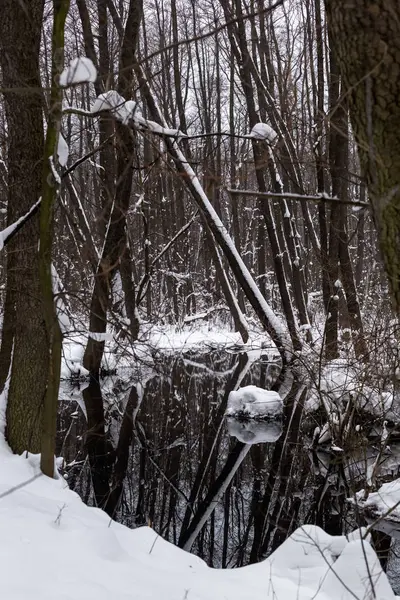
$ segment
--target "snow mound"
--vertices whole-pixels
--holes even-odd
[[[227,420],[228,431],[229,435],[237,438],[241,442],[246,444],[269,443],[275,442],[282,435],[282,422],[277,420],[271,421],[248,420],[244,421],[229,417]]]
[[[226,412],[226,416],[239,416],[251,418],[270,418],[282,415],[283,405],[281,397],[277,392],[265,390],[254,385],[250,385],[239,389],[239,390],[230,392],[228,399],[228,403]]]
[[[77,57],[70,61],[68,67],[65,67],[60,76],[59,84],[62,88],[71,85],[89,82],[95,82],[97,77],[97,71],[92,61],[86,57]]]

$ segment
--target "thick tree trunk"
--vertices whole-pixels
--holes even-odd
[[[14,218],[27,212],[40,197],[42,184],[42,160],[44,149],[41,82],[39,72],[39,54],[44,0],[34,0],[27,5],[11,0],[4,0],[1,5],[0,34],[0,56],[2,72],[2,82],[8,129],[8,173],[9,201]],[[14,283],[15,315],[15,324],[12,365],[7,407],[7,439],[12,449],[19,453],[25,450],[40,452],[42,420],[42,407],[48,372],[48,345],[42,313],[39,289],[38,243],[39,221],[37,213],[20,231],[8,246],[8,252],[13,254],[8,283]],[[10,340],[3,337],[3,343],[10,344]],[[7,329],[3,335],[9,336]]]
[[[333,0],[325,0],[331,42],[337,55],[344,84],[344,90],[348,98],[351,119],[358,146],[362,170],[366,178],[383,258],[388,277],[394,308],[400,315],[400,102],[400,8],[397,0],[348,0],[344,3]]]

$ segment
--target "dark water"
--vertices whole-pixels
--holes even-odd
[[[316,424],[303,411],[305,391],[290,375],[282,382],[278,382],[279,367],[261,359],[254,362],[248,355],[211,352],[205,356],[196,354],[162,358],[154,368],[143,367],[117,378],[91,383],[84,391],[65,383],[60,401],[58,452],[65,460],[64,474],[70,485],[88,504],[101,507],[116,520],[130,527],[149,525],[169,541],[200,556],[212,567],[237,567],[257,561],[271,553],[299,526],[305,523],[317,524],[332,534],[341,534],[354,529],[360,519],[345,500],[364,486],[366,469],[377,453],[373,444],[356,446],[352,451],[337,455],[312,451],[312,431]],[[269,389],[273,386],[286,398],[282,421],[252,425],[228,422],[224,417],[229,391],[250,384]],[[387,563],[391,537],[377,532],[373,535],[383,563]],[[391,456],[383,460],[382,475],[387,480],[398,475],[394,444]],[[253,440],[269,440],[263,443],[242,443]]]

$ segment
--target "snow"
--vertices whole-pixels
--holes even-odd
[[[271,443],[277,441],[282,434],[282,422],[278,420],[270,421],[248,420],[239,420],[228,416],[227,421],[227,426],[229,435],[237,438],[241,442],[246,444]]]
[[[49,160],[49,162],[51,170],[55,183],[59,186],[61,185],[61,179],[59,174],[54,163],[54,157],[52,156],[50,156],[48,160]]]
[[[374,515],[374,518],[386,516],[390,520],[400,523],[400,479],[397,479],[382,485],[377,492],[370,493],[365,501],[363,498],[364,492],[362,491],[357,493],[357,503],[370,514]]]
[[[105,111],[110,111],[118,121],[126,125],[134,118],[140,122],[140,120],[145,121],[137,111],[137,104],[133,101],[126,101],[119,93],[114,90],[110,90],[98,96],[92,106],[91,113],[96,114]]]
[[[278,357],[274,346],[268,335],[263,332],[257,331],[249,331],[250,336],[247,344],[243,344],[240,334],[229,329],[216,326],[212,324],[194,322],[188,323],[181,327],[165,326],[151,326],[146,337],[148,344],[153,347],[165,352],[185,351],[197,348],[219,348],[223,347],[227,350],[240,350],[244,352],[248,352],[255,351],[259,353],[265,347],[264,354],[270,354],[271,360]],[[146,328],[145,323],[142,328]]]
[[[327,413],[332,416],[339,415],[344,412],[345,406],[349,399],[359,408],[375,416],[383,417],[390,411],[393,403],[393,394],[376,390],[369,386],[366,382],[367,377],[361,365],[349,364],[347,360],[341,359],[336,359],[324,367],[313,385],[306,403],[306,411],[316,410],[322,402]]]
[[[57,151],[58,159],[59,164],[64,167],[67,163],[68,162],[69,150],[68,144],[62,134],[60,133],[59,135]]]
[[[62,334],[66,333],[71,330],[71,325],[67,310],[63,298],[63,286],[61,280],[53,263],[51,264],[52,284],[53,292],[56,296],[55,305],[56,303],[56,312]]]
[[[241,388],[236,391],[229,392],[228,403],[226,412],[226,416],[244,415],[250,418],[264,418],[280,416],[282,414],[283,404],[281,397],[277,392],[266,390],[253,385],[249,385]]]
[[[196,198],[196,202],[212,221],[216,229],[223,238],[232,258],[252,292],[258,310],[262,311],[270,332],[272,331],[278,345],[284,349],[286,359],[290,362],[292,355],[292,345],[286,328],[283,322],[273,311],[261,293],[226,229],[208,198],[197,176],[181,151],[177,139],[182,136],[180,131],[168,129],[164,118],[155,101],[155,112],[161,125],[153,121],[147,121],[136,111],[136,104],[132,101],[127,101],[114,90],[111,90],[98,96],[92,106],[90,114],[96,114],[105,110],[109,110],[114,114],[115,118],[125,124],[131,124],[140,129],[151,130],[170,138],[170,148],[173,153],[174,160],[178,161],[184,170]],[[146,81],[145,75],[141,72],[141,77]],[[267,130],[263,128],[264,134]]]
[[[12,224],[4,229],[5,230],[0,231],[0,251],[2,250],[7,239],[20,224],[27,219],[29,215],[33,212],[41,202],[41,197],[31,208],[28,212],[23,215]]]
[[[157,134],[180,139],[188,136],[178,129],[172,129],[164,127],[153,121],[143,118],[139,110],[135,101],[131,100],[126,101],[119,93],[114,90],[110,90],[97,97],[91,108],[91,113],[94,114],[107,110],[111,111],[116,119],[125,125],[132,123],[136,128],[147,130]]]
[[[270,143],[274,142],[278,136],[272,127],[265,123],[260,122],[255,124],[250,133],[249,137],[259,140],[264,140]]]
[[[285,217],[283,218],[290,218],[291,216],[288,206],[287,202],[288,201],[284,200],[285,211],[283,216]]]
[[[112,341],[114,336],[110,333],[89,332],[88,336],[92,339],[96,341],[101,342]]]
[[[239,333],[217,325],[193,323],[179,327],[171,326],[157,326],[142,321],[140,339],[131,345],[121,344],[111,331],[104,334],[70,331],[64,331],[62,358],[61,378],[65,380],[74,377],[85,378],[89,373],[82,365],[83,355],[87,342],[88,336],[105,342],[105,346],[102,363],[102,368],[109,370],[116,369],[120,370],[127,368],[131,369],[136,360],[143,361],[147,364],[152,364],[154,355],[158,353],[165,354],[183,353],[193,351],[204,352],[212,350],[221,349],[227,352],[245,352],[251,363],[262,358],[271,362],[279,360],[279,356],[271,340],[264,332],[257,330],[250,331],[249,341],[244,345]]]
[[[61,379],[69,379],[73,376],[84,377],[88,376],[89,372],[83,367],[82,362],[86,341],[84,336],[75,335],[77,336],[71,336],[65,337],[63,341],[61,371]]]
[[[364,551],[375,588],[375,598],[390,600],[395,598],[376,556],[368,542],[361,543],[357,533],[347,539],[343,536],[330,536],[317,527],[308,525],[296,531],[266,560],[258,564],[230,570],[211,569],[200,559],[166,542],[149,527],[131,530],[113,521],[102,510],[86,507],[76,494],[70,491],[62,478],[52,479],[42,476],[39,470],[39,457],[34,455],[14,456],[1,439],[0,448],[0,530],[1,597],[11,600],[116,600],[136,599],[141,600],[214,600],[219,598],[233,600],[312,600],[346,600],[369,597],[370,580],[364,557]]]
[[[64,68],[60,76],[59,83],[60,87],[66,87],[71,85],[89,82],[95,82],[97,77],[97,71],[92,61],[86,57],[77,57],[70,61],[69,65]]]

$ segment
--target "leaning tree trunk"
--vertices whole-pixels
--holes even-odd
[[[358,146],[362,170],[366,178],[385,267],[388,275],[391,294],[395,310],[400,314],[400,105],[400,7],[397,0],[348,0],[344,3],[336,0],[325,0],[330,36],[340,64],[340,68],[349,104],[351,120]]]
[[[27,212],[41,195],[42,177],[41,158],[44,152],[44,142],[42,108],[42,95],[39,68],[39,56],[44,0],[32,0],[29,5],[11,0],[3,0],[0,23],[0,55],[2,74],[2,82],[8,130],[8,159],[9,213],[14,219]],[[13,254],[12,265],[12,274],[8,273],[8,286],[12,282],[14,286],[15,315],[11,375],[7,407],[7,439],[13,451],[20,453],[26,450],[38,453],[41,446],[42,404],[45,392],[48,369],[48,345],[42,314],[39,287],[38,243],[39,235],[39,219],[37,213],[18,233],[8,246],[8,252]],[[4,338],[11,332],[5,327],[2,343],[11,343]]]

